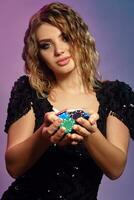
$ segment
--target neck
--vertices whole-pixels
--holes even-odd
[[[79,73],[75,71],[71,72],[70,74],[66,75],[61,75],[60,77],[60,75],[56,77],[56,84],[54,88],[55,89],[57,89],[63,91],[67,93],[73,94],[80,93],[85,93],[85,91],[86,91],[84,86],[82,80],[80,73]]]

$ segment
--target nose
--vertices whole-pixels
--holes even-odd
[[[55,56],[58,56],[64,53],[65,51],[64,45],[62,44],[56,44],[55,47]]]

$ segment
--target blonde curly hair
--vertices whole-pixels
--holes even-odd
[[[35,15],[34,14],[30,20],[28,28],[25,34],[24,41],[24,47],[23,51],[22,56],[25,62],[25,70],[28,75],[29,73],[30,82],[31,86],[35,89],[40,96],[44,97],[45,93],[49,93],[53,87],[55,83],[55,77],[52,71],[48,67],[41,59],[38,45],[36,35],[36,31],[38,27],[46,22],[60,29],[62,33],[66,36],[70,44],[71,53],[77,66],[79,67],[83,83],[88,90],[89,90],[97,85],[97,81],[99,77],[97,70],[98,63],[99,59],[99,55],[96,49],[95,41],[91,34],[88,30],[88,27],[82,19],[77,12],[75,12],[72,8],[62,3],[56,2],[43,6]]]

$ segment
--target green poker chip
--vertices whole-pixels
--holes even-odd
[[[72,118],[68,118],[64,119],[60,126],[60,127],[64,127],[66,129],[65,132],[66,133],[71,133],[73,128],[74,123],[75,125],[75,120]]]

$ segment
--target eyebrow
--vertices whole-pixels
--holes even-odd
[[[53,40],[49,38],[45,38],[43,39],[42,39],[38,41],[39,43],[46,42],[51,42]],[[63,33],[62,33],[57,37],[59,38],[63,36]]]
[[[52,40],[50,39],[42,39],[38,41],[39,43],[46,42],[50,42]]]

